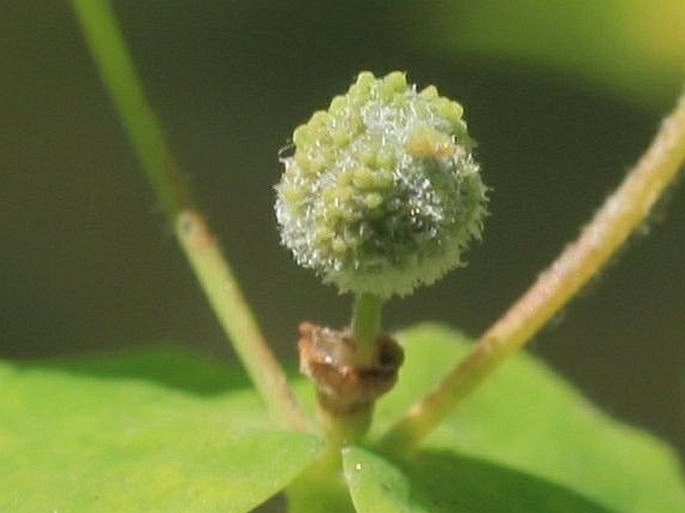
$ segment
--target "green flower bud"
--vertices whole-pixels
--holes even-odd
[[[346,94],[334,97],[327,111],[319,111],[293,132],[294,155],[280,159],[286,168],[277,187],[276,212],[283,244],[289,248],[300,265],[313,269],[327,282],[335,283],[341,292],[369,293],[383,298],[409,294],[420,284],[430,284],[461,263],[461,255],[471,239],[480,237],[485,212],[486,190],[471,152],[473,144],[468,135],[461,105],[439,95],[434,85],[418,91],[414,85],[407,84],[405,74],[397,71],[377,79],[371,72],[362,72]]]

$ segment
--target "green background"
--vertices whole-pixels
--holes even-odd
[[[421,86],[434,82],[442,93],[463,102],[485,179],[493,189],[484,242],[469,253],[470,266],[405,300],[390,302],[385,323],[391,329],[428,319],[445,321],[475,335],[483,331],[524,289],[574,235],[641,152],[680,91],[685,67],[685,4],[676,0],[656,3],[645,0],[606,2],[338,2],[136,1],[113,1],[145,87],[268,335],[282,356],[293,359],[297,323],[306,318],[338,326],[346,322],[351,301],[295,265],[279,243],[272,210],[273,186],[281,174],[276,155],[294,127],[348,86],[361,68],[381,74],[399,68]],[[156,205],[132,149],[99,80],[67,2],[9,0],[0,3],[0,356],[13,357],[90,352],[170,340],[196,347],[220,358],[233,358]],[[650,237],[637,237],[593,285],[532,343],[531,347],[611,413],[665,436],[685,451],[685,188],[676,187],[645,228]]]

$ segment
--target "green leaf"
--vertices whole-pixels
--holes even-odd
[[[406,475],[387,460],[363,449],[355,447],[343,448],[343,459],[344,475],[350,490],[354,506],[359,513],[429,513],[431,508],[426,508],[425,501],[417,497],[412,489],[412,484]]]
[[[360,513],[494,513],[609,513],[607,509],[548,481],[513,470],[474,459],[461,457],[448,452],[423,452],[410,463],[396,464],[366,450],[351,446],[343,451],[344,471],[356,509]]]
[[[315,480],[320,441],[305,434],[273,431],[271,420],[241,371],[166,347],[137,354],[32,364],[0,364],[0,512],[22,513],[39,511],[100,512],[246,512],[287,486],[306,468],[311,470],[297,481],[301,487],[326,487]],[[509,361],[424,443],[422,451],[411,462],[391,462],[364,449],[349,448],[343,456],[346,479],[358,511],[398,511],[435,513],[508,511],[601,512],[604,506],[622,512],[685,512],[685,494],[676,457],[663,443],[647,434],[614,421],[589,404],[575,390],[532,357],[522,354]],[[454,332],[437,326],[421,326],[398,335],[408,355],[398,385],[377,407],[380,428],[389,424],[469,350],[467,340]],[[311,396],[311,386],[300,380],[297,385]]]
[[[143,353],[45,364],[0,364],[0,512],[25,513],[62,511],[71,513],[162,512],[247,512],[279,492],[319,455],[321,443],[317,438],[300,433],[272,431],[271,421],[242,372],[168,347]]]
[[[618,511],[640,513],[685,511],[685,489],[677,456],[666,444],[647,433],[618,422],[597,409],[570,385],[532,356],[522,353],[507,362],[425,441],[422,447],[458,458],[472,457],[556,483]],[[424,325],[399,333],[398,338],[405,348],[406,358],[397,387],[378,403],[377,413],[382,428],[405,411],[408,406],[436,384],[439,378],[468,352],[470,342],[459,333],[434,325]]]

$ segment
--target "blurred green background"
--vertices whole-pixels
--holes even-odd
[[[441,320],[476,336],[495,320],[567,243],[640,154],[680,92],[685,74],[685,2],[637,0],[553,2],[527,1],[360,2],[356,1],[118,1],[113,3],[145,87],[269,337],[281,356],[294,360],[297,323],[306,318],[338,326],[346,323],[351,301],[297,267],[279,243],[272,208],[274,184],[281,174],[276,154],[295,126],[348,86],[359,70],[405,70],[420,87],[434,82],[442,93],[463,102],[487,183],[493,188],[484,242],[469,253],[470,266],[407,299],[389,303],[385,324],[392,329],[423,320]],[[109,350],[173,340],[223,358],[234,358],[164,222],[125,134],[104,91],[67,1],[3,0],[0,11],[0,356],[18,358]],[[529,346],[608,411],[670,440],[685,451],[685,187],[673,191],[629,249]]]

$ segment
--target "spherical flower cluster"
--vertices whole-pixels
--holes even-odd
[[[461,263],[461,254],[471,240],[480,237],[486,202],[486,190],[471,152],[473,144],[468,135],[461,105],[439,95],[434,85],[420,91],[413,85],[407,84],[405,74],[397,71],[377,79],[371,72],[362,72],[346,94],[334,97],[327,111],[316,111],[308,121],[293,132],[294,155],[280,159],[286,168],[277,187],[276,212],[283,244],[289,248],[300,265],[314,270],[327,282],[335,283],[341,292],[370,293],[384,298],[411,293],[419,284],[430,284]]]

